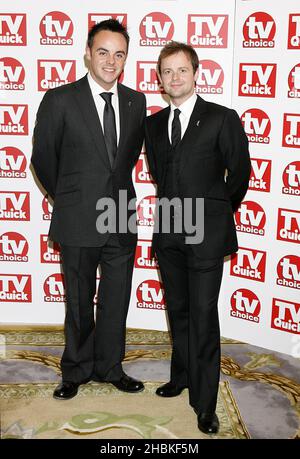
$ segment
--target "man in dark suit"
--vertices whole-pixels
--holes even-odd
[[[119,83],[118,78],[123,70],[127,57],[129,38],[127,31],[117,20],[110,19],[96,25],[89,31],[86,49],[86,56],[89,63],[89,73],[78,81],[49,91],[45,94],[38,111],[34,135],[32,163],[39,180],[54,202],[52,219],[49,234],[51,239],[60,243],[67,298],[65,328],[66,346],[61,360],[62,382],[53,392],[56,399],[68,399],[76,395],[79,385],[91,379],[111,383],[120,390],[128,392],[137,392],[144,389],[143,383],[125,375],[121,365],[125,352],[125,330],[130,294],[136,239],[136,233],[113,231],[112,225],[108,230],[96,224],[100,214],[97,208],[105,209],[97,203],[99,199],[112,198],[116,204],[117,212],[126,213],[128,201],[136,197],[131,174],[140,153],[144,136],[144,124],[146,111],[145,96]],[[101,267],[101,276],[95,325],[93,302],[96,284],[96,273],[99,263]],[[119,190],[127,193],[127,201],[120,203]],[[118,217],[113,221],[118,226]]]
[[[153,248],[156,252],[164,286],[173,346],[170,381],[157,389],[156,394],[162,397],[171,397],[179,395],[185,387],[189,389],[189,400],[197,415],[199,429],[206,433],[217,433],[220,424],[215,412],[220,372],[220,337],[217,305],[223,270],[223,257],[237,251],[238,247],[233,215],[246,192],[250,173],[248,142],[237,113],[226,107],[205,101],[195,94],[195,85],[198,75],[199,59],[193,47],[177,42],[171,42],[162,49],[158,62],[158,74],[164,90],[170,97],[171,105],[146,119],[146,149],[151,173],[157,184],[158,198],[180,198],[180,203],[175,205],[171,214],[169,232],[162,232],[162,224],[167,223],[163,205],[160,209],[159,231],[153,236]],[[194,222],[198,205],[203,208],[203,219],[196,221],[197,229],[204,225],[204,237],[202,243],[198,237],[186,239],[188,233],[175,227],[188,207],[185,200],[190,200],[190,212],[184,214]]]

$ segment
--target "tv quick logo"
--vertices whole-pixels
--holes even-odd
[[[4,104],[0,106],[0,135],[28,135],[28,105],[11,104],[9,105]]]
[[[16,232],[6,232],[0,236],[0,261],[11,262],[28,262],[28,242],[24,236]]]
[[[76,81],[76,73],[75,60],[37,60],[38,68],[38,91],[44,91]]]
[[[295,302],[291,302],[281,299],[273,298],[272,306],[272,310],[271,327],[278,330],[284,331],[289,333],[300,334],[300,304]]]
[[[300,257],[295,255],[286,255],[280,259],[277,265],[277,277],[276,281],[277,285],[300,290]]]
[[[27,42],[26,33],[26,14],[14,14],[0,13],[0,46],[26,46]]]
[[[156,196],[151,195],[153,196],[147,196],[142,199],[139,203],[137,207],[137,216],[138,218],[137,223],[139,226],[154,227],[154,216],[156,201]]]
[[[135,266],[136,268],[147,269],[157,269],[158,265],[156,258],[151,257],[151,251],[152,241],[150,240],[138,240],[136,249],[135,258]]]
[[[159,281],[155,280],[145,280],[138,286],[136,294],[137,300],[137,306],[138,308],[158,310],[165,310],[166,308],[165,304],[164,291],[162,285]]]
[[[251,322],[259,323],[260,319],[261,304],[258,298],[255,293],[247,289],[237,289],[232,295],[230,301],[231,307],[230,316],[232,317],[250,321]]]
[[[222,94],[223,92],[224,72],[221,66],[217,62],[210,60],[200,60],[199,63],[199,75],[196,84],[196,92],[200,94]]]
[[[29,221],[30,217],[29,192],[20,192],[6,191],[2,191],[0,194],[0,220],[4,220],[11,221],[13,220],[18,221]]]
[[[137,61],[137,82],[136,89],[142,92],[152,94],[160,94],[161,92],[157,74],[156,71],[157,62],[151,61]]]
[[[300,50],[300,14],[290,14],[289,17],[288,39],[288,46],[287,44],[288,49],[296,49]]]
[[[276,30],[276,25],[274,19],[268,14],[264,12],[255,12],[248,17],[245,22],[243,28],[243,37],[244,35],[243,46],[245,48],[273,48],[275,43],[274,38]]]
[[[9,57],[0,58],[0,90],[24,90],[25,88],[24,80],[25,76],[25,71],[23,65],[16,59]]]
[[[259,191],[270,192],[271,174],[271,160],[265,159],[252,158],[251,161],[252,168],[249,183],[249,190]]]
[[[111,19],[115,19],[119,22],[125,27],[127,27],[127,14],[123,13],[101,13],[103,14],[95,13],[89,13],[88,16],[88,30],[89,30],[95,25],[105,20]]]
[[[279,240],[296,243],[300,244],[300,211],[287,209],[278,208],[277,235],[277,239]]]
[[[268,97],[273,98],[275,97],[276,81],[276,64],[268,64],[240,63],[239,82],[239,96],[256,97]]]
[[[73,24],[69,16],[64,13],[56,11],[54,11],[46,14],[41,20],[39,30],[40,28],[40,36],[41,34],[40,43],[42,45],[59,45],[64,46],[73,44]]]
[[[288,86],[289,88],[288,93],[288,97],[291,98],[300,98],[300,63],[296,65],[291,69],[291,70],[288,77]]]
[[[149,183],[153,184],[154,182],[150,174],[146,156],[143,152],[139,158],[136,164],[135,169],[135,183],[147,184]]]
[[[285,113],[283,121],[283,127],[282,146],[290,148],[300,148],[300,114]]]
[[[209,15],[211,14],[201,15],[190,14],[188,17],[188,34],[187,43],[196,48],[227,48],[228,34],[228,15]]]
[[[231,255],[230,273],[231,275],[256,281],[261,282],[265,282],[266,258],[266,252],[247,248],[240,247],[238,253]]]
[[[65,302],[66,300],[64,284],[64,278],[63,274],[59,273],[54,273],[46,278],[43,288],[44,288],[44,301],[47,302]]]
[[[48,236],[46,235],[40,235],[40,255],[41,253],[40,259],[41,263],[60,263],[61,261],[60,252],[60,248],[58,243],[52,241],[48,241]]]
[[[236,226],[237,231],[262,236],[264,236],[265,232],[266,215],[264,210],[257,202],[251,201],[243,201],[240,206],[238,210],[235,214]]]
[[[271,124],[270,120],[267,114],[263,111],[259,109],[249,109],[242,114],[241,119],[243,126],[248,138],[249,142],[256,143],[260,143],[269,144],[270,140],[269,133],[270,135]]]
[[[31,275],[19,274],[0,274],[0,301],[7,302],[31,302],[32,298]]]
[[[282,193],[285,194],[291,195],[298,196],[300,195],[300,163],[298,160],[287,165],[283,172],[282,176],[282,180],[284,185],[282,188]]]
[[[27,173],[26,171],[27,165],[27,161],[25,155],[18,148],[7,146],[0,149],[0,178],[7,178],[11,179],[14,178],[18,179],[27,177]]]
[[[164,108],[160,106],[148,106],[146,112],[146,116],[149,116],[158,112]]]
[[[48,199],[48,195],[45,195],[42,201],[42,216],[43,220],[50,221],[52,216],[52,207],[49,202]]]
[[[140,34],[140,46],[164,46],[172,40],[174,32],[174,24],[168,15],[160,12],[153,12],[146,15],[142,20],[140,24],[139,30]]]

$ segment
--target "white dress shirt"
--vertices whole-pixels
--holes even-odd
[[[168,123],[168,131],[170,143],[171,143],[172,122],[174,117],[174,111],[177,107],[181,112],[179,118],[181,125],[181,139],[183,137],[189,123],[190,118],[196,102],[197,100],[197,96],[194,92],[193,95],[179,106],[175,106],[171,101],[170,107],[170,111]]]
[[[114,85],[110,90],[106,90],[95,81],[88,72],[88,81],[94,99],[98,114],[101,125],[103,128],[103,117],[105,105],[105,101],[100,95],[100,93],[105,92],[109,92],[113,93],[111,99],[115,114],[116,126],[117,139],[117,143],[119,143],[120,131],[120,122],[119,107],[119,103],[117,87],[117,80]]]

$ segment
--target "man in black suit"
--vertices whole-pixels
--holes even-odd
[[[101,213],[96,208],[105,210],[99,199],[112,198],[116,204],[117,212],[126,213],[128,201],[136,197],[131,174],[140,153],[144,136],[144,126],[146,107],[144,95],[118,83],[118,78],[123,70],[127,57],[129,38],[126,28],[116,20],[110,19],[96,25],[89,31],[86,49],[86,56],[89,63],[89,73],[79,81],[47,91],[38,110],[34,136],[32,163],[39,180],[54,202],[49,238],[60,243],[67,301],[65,325],[66,346],[61,360],[62,382],[53,392],[56,399],[68,399],[76,395],[79,385],[91,379],[111,383],[120,390],[128,392],[137,392],[144,389],[143,383],[125,375],[121,365],[125,352],[125,330],[130,294],[136,239],[136,233],[113,231],[113,225],[108,229],[95,224]],[[93,301],[95,293],[97,268],[100,263],[101,276],[95,325]],[[127,193],[127,201],[120,203],[119,190]],[[118,226],[118,217],[113,221]]]
[[[167,223],[163,205],[160,209],[160,220],[153,238],[153,248],[156,252],[164,286],[173,346],[170,381],[157,389],[156,394],[162,397],[171,397],[179,395],[185,387],[189,389],[189,400],[197,415],[199,429],[206,433],[217,433],[220,424],[215,412],[220,372],[220,336],[217,305],[223,270],[223,257],[237,251],[238,247],[233,215],[246,192],[250,173],[250,164],[247,139],[239,118],[234,110],[204,100],[195,94],[195,85],[198,75],[199,59],[193,47],[177,42],[171,42],[162,49],[158,62],[158,74],[164,90],[170,97],[171,105],[146,119],[146,149],[151,173],[157,184],[158,198],[180,199],[172,209],[169,232],[164,232],[161,227]],[[197,235],[187,237],[187,231],[177,229],[183,215],[194,222],[198,207],[203,209],[203,219],[195,222],[198,230],[204,225],[204,237],[202,242]],[[185,203],[190,200],[190,207]]]

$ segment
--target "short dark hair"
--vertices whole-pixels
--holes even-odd
[[[158,73],[161,74],[161,64],[163,59],[177,53],[181,51],[183,52],[189,57],[192,64],[193,69],[194,73],[195,74],[199,66],[199,59],[197,54],[193,47],[184,43],[175,41],[172,41],[163,47],[161,51],[158,59],[157,70],[158,68]]]
[[[88,47],[91,48],[93,45],[94,36],[99,32],[103,30],[107,30],[113,32],[119,33],[123,35],[126,41],[127,45],[127,50],[128,50],[130,38],[126,27],[121,24],[118,20],[114,19],[108,19],[96,24],[89,30],[87,42]]]

